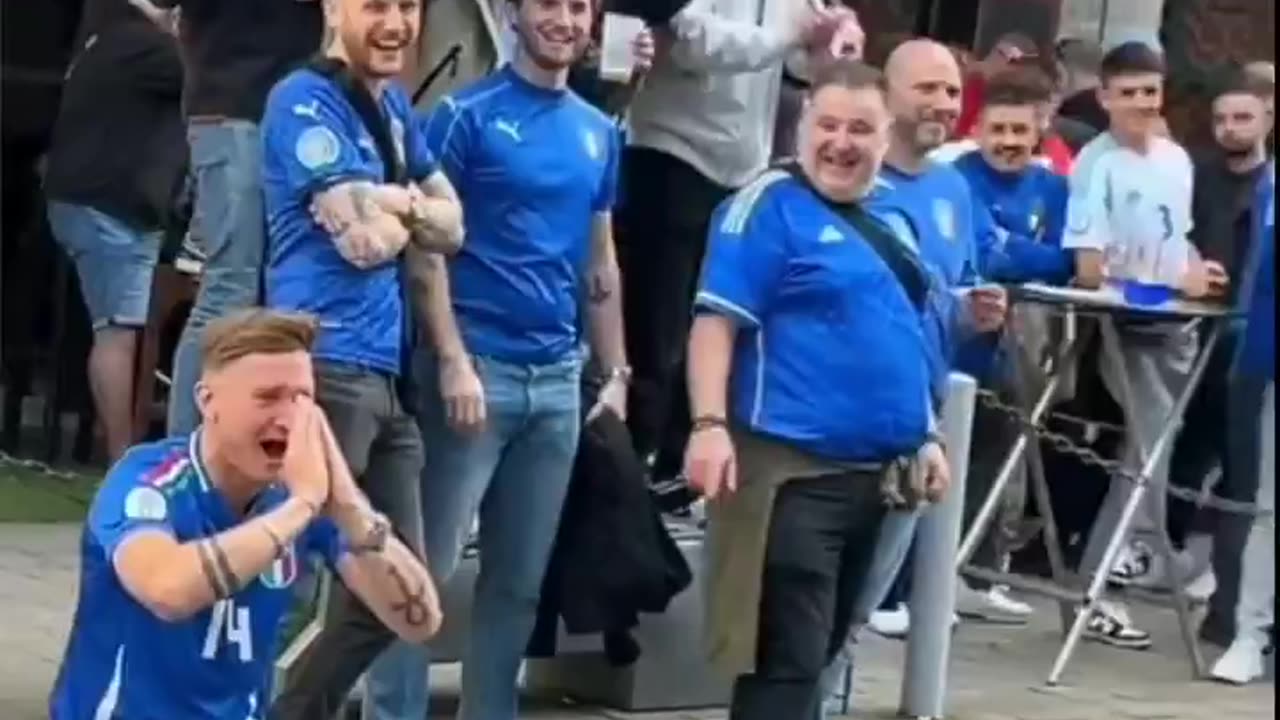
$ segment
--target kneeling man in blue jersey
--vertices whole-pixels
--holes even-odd
[[[290,588],[304,554],[320,555],[380,620],[406,640],[420,642],[433,635],[442,620],[436,593],[425,566],[391,532],[387,518],[375,512],[355,485],[322,412],[316,407],[310,350],[316,326],[311,318],[257,310],[218,320],[206,330],[202,377],[195,392],[204,424],[192,434],[133,448],[111,469],[90,508],[82,543],[80,596],[65,658],[49,703],[52,720],[258,720],[266,715],[269,681],[282,618],[294,598]]]
[[[844,59],[816,72],[801,124],[798,164],[764,174],[720,207],[713,218],[689,348],[690,392],[694,421],[685,461],[690,483],[709,498],[709,642],[717,668],[736,677],[730,713],[731,720],[771,720],[814,717],[819,708],[822,670],[840,648],[870,574],[888,503],[911,497],[937,499],[950,483],[945,455],[932,429],[930,350],[922,322],[931,290],[930,274],[914,251],[862,206],[887,146],[890,122],[879,72]]]

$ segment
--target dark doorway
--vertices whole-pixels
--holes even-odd
[[[931,37],[945,44],[962,46],[971,49],[976,38],[981,0],[924,0],[918,19],[917,32]]]

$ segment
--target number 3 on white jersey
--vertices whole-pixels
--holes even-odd
[[[250,612],[248,608],[236,607],[231,599],[218,600],[212,607],[210,619],[202,652],[203,659],[216,660],[224,634],[226,644],[238,646],[239,661],[244,662],[251,662],[253,658]]]

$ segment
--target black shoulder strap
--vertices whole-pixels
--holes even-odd
[[[378,102],[363,84],[354,77],[345,63],[335,58],[319,56],[313,59],[307,66],[313,71],[333,81],[342,91],[372,137],[384,166],[385,179],[387,183],[403,184],[406,180],[407,171],[396,150],[388,122]]]
[[[824,200],[827,206],[844,219],[855,229],[895,275],[913,306],[923,313],[930,288],[930,277],[918,254],[910,249],[903,241],[895,236],[890,228],[870,214],[858,203],[840,204]],[[795,178],[818,194],[797,163],[789,162],[783,166]]]

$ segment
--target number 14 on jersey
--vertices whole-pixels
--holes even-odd
[[[240,662],[253,662],[253,654],[250,612],[248,608],[236,606],[232,599],[224,599],[216,602],[211,609],[210,619],[201,656],[207,660],[216,660],[222,647],[235,645]]]

